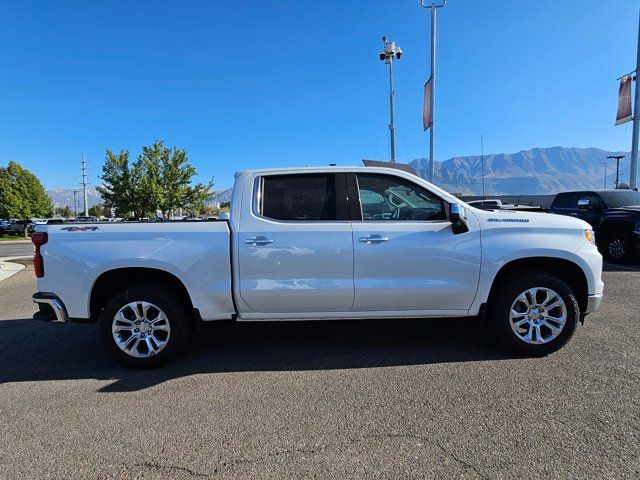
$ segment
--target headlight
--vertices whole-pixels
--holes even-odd
[[[596,244],[595,239],[595,235],[593,230],[585,229],[584,232],[584,236],[587,241],[593,245],[595,245]]]

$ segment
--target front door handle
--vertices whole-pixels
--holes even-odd
[[[254,238],[249,238],[244,240],[244,243],[248,245],[265,245],[269,244],[274,243],[274,239],[270,238],[262,237],[256,237]]]
[[[358,238],[359,241],[365,243],[379,243],[388,241],[389,239],[388,237],[379,235],[377,234],[373,234],[375,235],[371,235],[363,236]]]

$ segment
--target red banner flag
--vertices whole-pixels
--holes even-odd
[[[423,130],[426,131],[432,124],[431,100],[432,92],[432,79],[430,78],[427,82],[424,87],[423,115]]]
[[[618,104],[616,119],[615,125],[620,125],[632,120],[631,107],[631,88],[632,80],[631,76],[628,75],[621,78],[619,89]]]

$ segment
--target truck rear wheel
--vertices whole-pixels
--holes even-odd
[[[98,323],[101,340],[108,353],[120,363],[133,368],[151,368],[161,365],[183,350],[188,342],[190,332],[189,323],[189,309],[184,300],[172,290],[153,285],[138,285],[124,290],[115,295],[105,306],[101,313]]]
[[[512,276],[497,286],[498,290],[489,306],[487,319],[499,341],[510,350],[529,355],[542,356],[556,351],[569,341],[575,330],[580,314],[579,306],[574,293],[564,281],[553,275],[541,272],[519,273],[518,277]]]
[[[634,254],[632,241],[629,235],[625,233],[615,233],[605,238],[602,252],[607,260],[618,263],[629,263],[632,259]]]

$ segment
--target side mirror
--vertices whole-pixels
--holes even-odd
[[[449,219],[452,224],[452,230],[454,234],[464,233],[469,231],[468,225],[466,219],[466,215],[465,211],[463,207],[456,203],[450,204]]]

